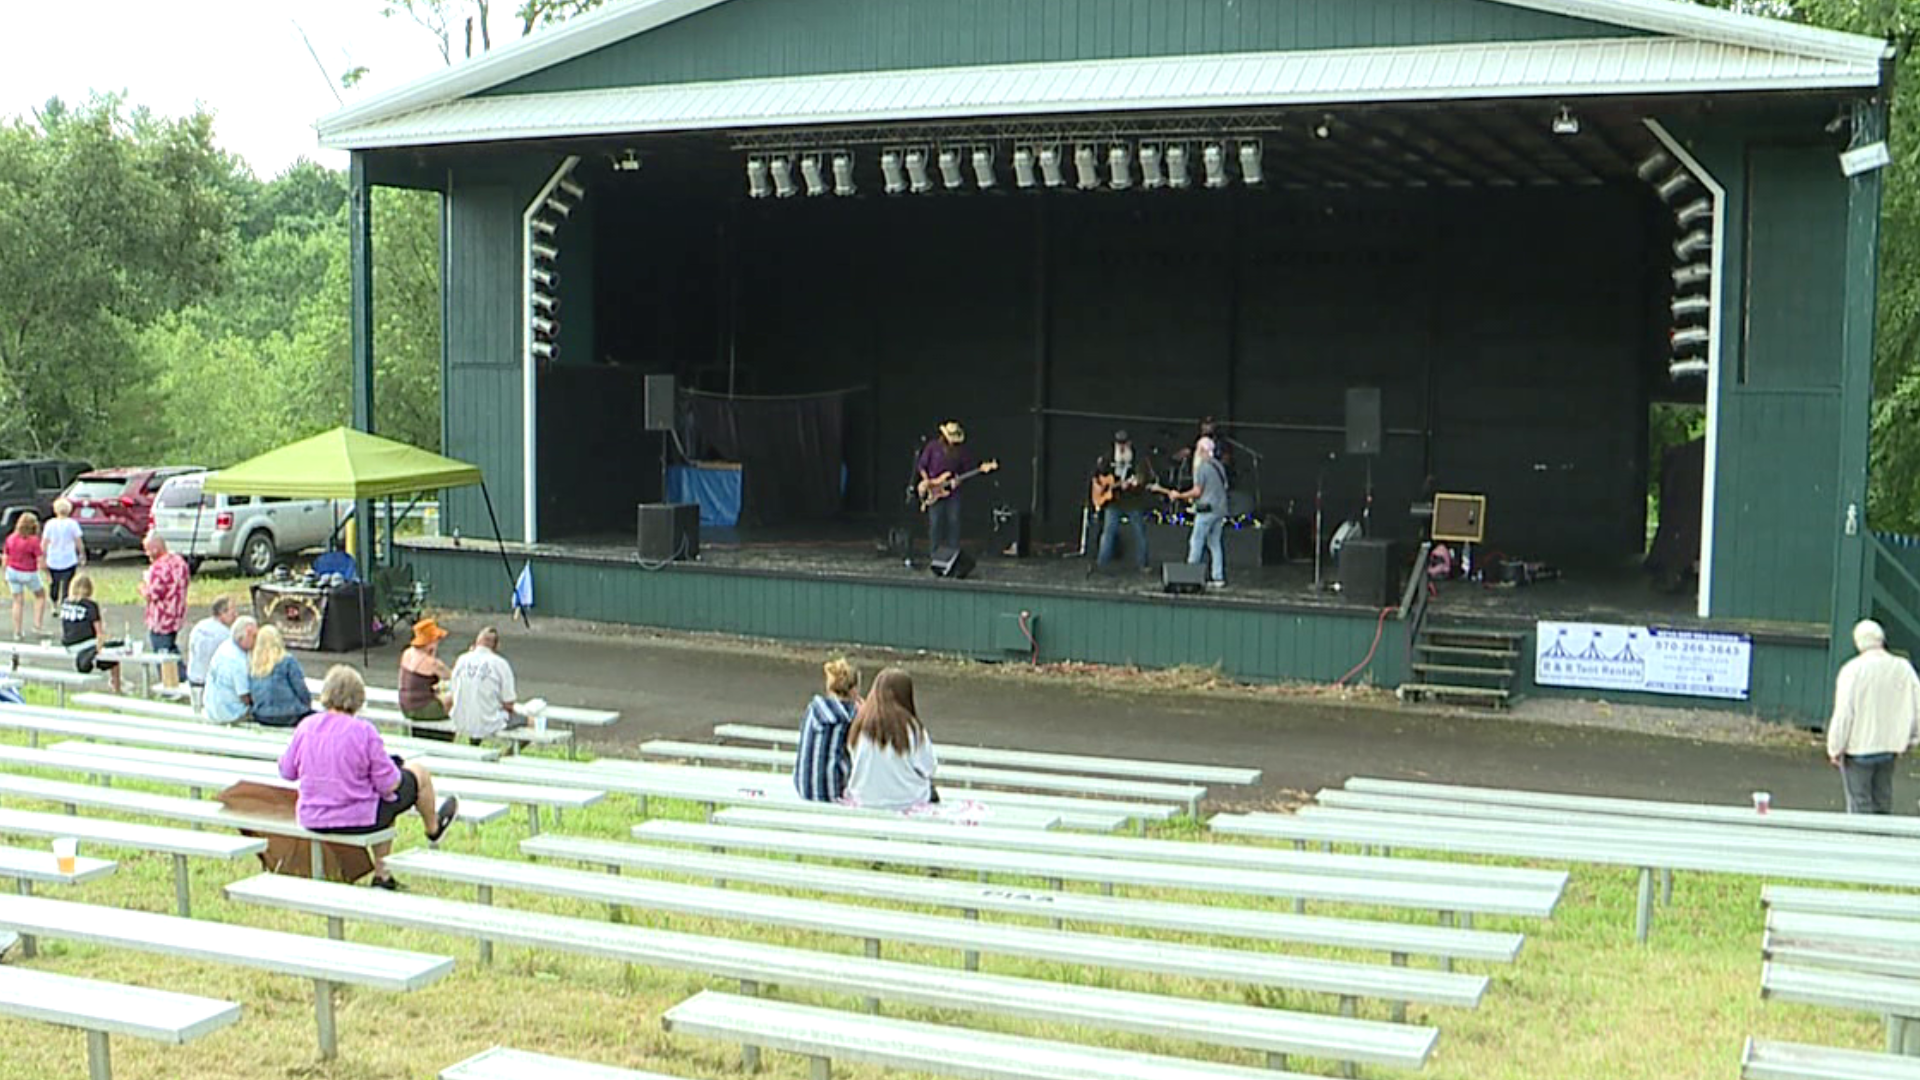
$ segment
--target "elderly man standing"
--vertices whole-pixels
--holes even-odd
[[[230,597],[224,595],[214,598],[209,616],[196,623],[189,636],[186,676],[192,703],[196,712],[200,711],[205,687],[212,658],[220,645],[230,640],[232,636],[231,628],[239,614]]]
[[[205,694],[205,714],[209,720],[223,724],[231,724],[248,718],[252,708],[249,657],[258,628],[256,619],[243,616],[233,621],[230,639],[217,647],[209,664]]]
[[[1920,678],[1908,661],[1887,651],[1884,627],[1870,618],[1855,624],[1852,637],[1859,654],[1842,666],[1837,677],[1834,710],[1827,729],[1828,759],[1842,771],[1848,812],[1862,814],[1892,814],[1891,789],[1895,759],[1920,740]]]
[[[457,732],[475,742],[498,734],[508,728],[525,726],[526,720],[515,712],[517,690],[511,665],[497,652],[499,636],[495,627],[487,626],[480,631],[472,648],[456,660],[449,679],[452,694],[451,719]]]
[[[178,653],[178,635],[185,622],[187,607],[187,593],[190,571],[184,559],[168,550],[167,544],[157,532],[150,532],[143,542],[143,548],[151,562],[139,587],[139,595],[145,603],[145,624],[148,630],[150,647],[161,653]],[[181,664],[179,675],[185,678],[185,665]]]

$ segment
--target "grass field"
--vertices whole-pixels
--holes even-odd
[[[1671,907],[1657,910],[1653,942],[1642,949],[1632,939],[1633,872],[1576,866],[1560,912],[1548,922],[1482,918],[1476,926],[1525,932],[1527,944],[1515,965],[1456,965],[1493,976],[1492,987],[1477,1011],[1410,1008],[1409,1020],[1441,1028],[1440,1048],[1424,1076],[1439,1080],[1541,1080],[1545,1078],[1733,1078],[1746,1035],[1879,1049],[1879,1023],[1872,1017],[1761,1002],[1758,991],[1761,918],[1759,881],[1680,874]],[[244,1005],[239,1024],[185,1048],[163,1048],[129,1039],[114,1042],[116,1076],[123,1078],[424,1078],[496,1043],[697,1079],[740,1076],[738,1053],[728,1046],[662,1033],[660,1013],[704,987],[732,988],[717,979],[503,946],[490,967],[478,964],[473,943],[447,936],[348,924],[350,940],[454,956],[458,967],[444,982],[408,996],[345,990],[339,1013],[341,1057],[318,1065],[310,986],[294,979],[55,941],[43,942],[38,968],[212,996]],[[983,971],[1331,1012],[1332,998],[984,956]],[[0,1079],[84,1076],[84,1041],[77,1033],[0,1019]],[[40,895],[157,912],[172,910],[170,866],[166,859],[95,849],[87,854],[123,859],[118,875],[74,890],[42,889]],[[889,1007],[887,1014],[1259,1066],[1256,1054],[968,1015]],[[229,904],[220,886],[254,873],[251,861],[224,866],[198,861],[192,866],[195,917],[321,935],[322,919]],[[628,922],[848,953],[859,952],[858,941],[650,912],[628,912]],[[451,851],[512,858],[527,830],[523,814],[470,833],[457,827],[445,845]],[[637,812],[632,799],[612,797],[595,810],[567,814],[565,833],[624,839]],[[501,905],[605,920],[605,906],[502,892]],[[1137,932],[1141,936],[1384,962],[1383,956]],[[951,951],[889,945],[887,956],[955,967]],[[802,1059],[769,1053],[763,1071],[781,1078],[807,1075]],[[1222,904],[1220,895],[1121,890],[1121,894]],[[1432,916],[1318,906],[1310,912],[1424,920]],[[470,891],[420,880],[408,883],[415,892],[471,900]],[[782,998],[856,1009],[852,999],[783,991]],[[653,799],[655,815],[697,817],[698,807]],[[402,823],[402,848],[421,843],[417,817]],[[1294,1060],[1295,1070],[1335,1074],[1332,1063]],[[1362,1002],[1360,1016],[1386,1019],[1385,1003]],[[836,1076],[878,1077],[876,1068],[836,1068]],[[1159,831],[1192,839],[1199,831],[1188,822]],[[1363,1068],[1367,1077],[1411,1075]]]
[[[148,564],[144,558],[114,557],[90,563],[83,571],[94,579],[96,601],[104,606],[141,604],[137,589]],[[245,601],[249,594],[249,586],[258,579],[243,575],[234,563],[206,563],[190,580],[188,596],[191,617],[198,617],[204,607],[220,594],[229,594],[239,601]]]

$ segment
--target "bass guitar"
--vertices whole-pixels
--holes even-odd
[[[920,499],[920,511],[925,512],[937,503],[951,496],[961,484],[974,477],[996,471],[999,467],[997,460],[991,460],[958,475],[948,472],[920,481],[915,489]]]

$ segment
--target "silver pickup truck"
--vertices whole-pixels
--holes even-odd
[[[271,497],[205,493],[202,488],[206,478],[216,473],[199,473],[168,478],[157,496],[152,514],[153,529],[195,568],[205,560],[235,560],[244,574],[259,577],[269,572],[282,555],[326,546],[338,523],[351,515],[352,503],[325,499],[285,499]]]

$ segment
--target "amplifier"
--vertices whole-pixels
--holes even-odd
[[[699,550],[699,513],[697,503],[658,503],[654,504],[639,504],[637,508],[637,546],[640,559],[650,562],[662,562],[697,559]]]
[[[1357,537],[1343,544],[1338,557],[1338,572],[1342,593],[1351,600],[1375,608],[1383,608],[1397,604],[1400,566],[1396,542],[1385,538]]]

